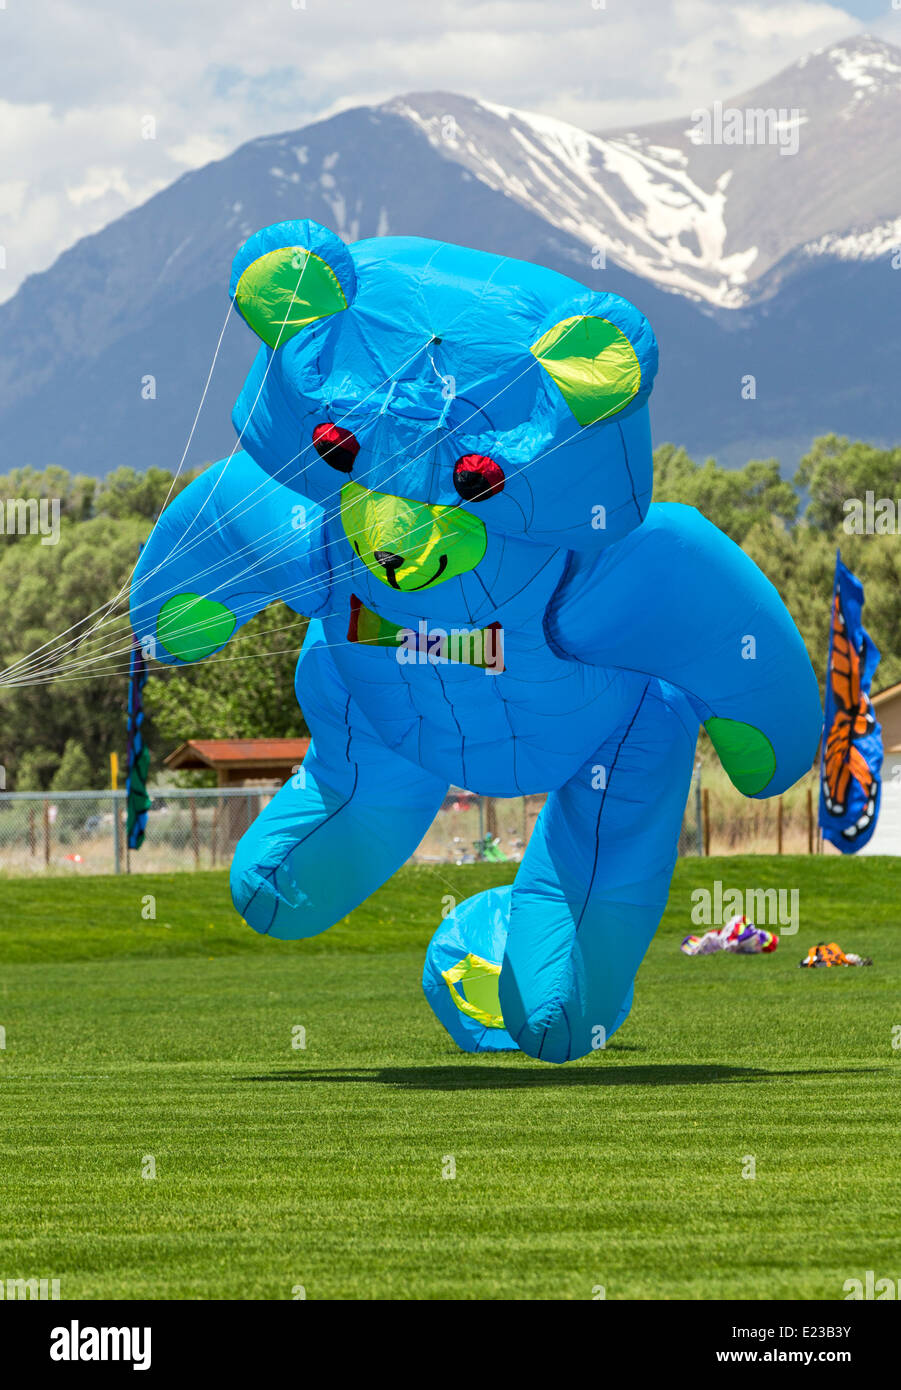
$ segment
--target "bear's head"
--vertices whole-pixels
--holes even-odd
[[[263,343],[232,415],[242,446],[270,476],[340,517],[346,537],[372,578],[401,594],[429,589],[476,568],[491,542],[520,539],[540,547],[592,553],[641,524],[651,498],[652,464],[647,404],[657,365],[656,341],[647,320],[627,301],[532,264],[425,239],[384,236],[346,245],[333,232],[311,221],[290,221],[264,229],[248,240],[235,257],[230,287],[237,308]]]

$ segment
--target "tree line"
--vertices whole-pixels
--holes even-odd
[[[125,587],[142,543],[167,499],[192,481],[157,468],[141,473],[122,466],[100,480],[53,467],[40,471],[22,467],[0,477],[0,504],[9,516],[9,503],[59,499],[58,542],[6,526],[0,541],[0,668],[6,669],[42,647],[29,666],[29,684],[0,686],[0,762],[8,788],[65,790],[107,785],[110,751],[124,752],[130,631],[120,603],[113,616],[107,605]],[[655,500],[692,504],[740,545],[777,587],[800,630],[822,685],[826,663],[830,599],[836,550],[865,584],[867,628],[883,653],[875,687],[884,687],[901,679],[901,448],[887,449],[830,435],[816,439],[791,480],[783,478],[777,460],[753,460],[742,469],[724,469],[711,458],[699,464],[681,447],[666,443],[655,450]],[[145,693],[146,735],[156,773],[166,752],[191,737],[287,737],[307,732],[294,698],[293,671],[306,624],[279,603],[248,623],[223,655],[191,669],[172,670],[153,664]],[[71,630],[89,635],[66,651],[66,668],[58,673],[51,655],[57,635]]]

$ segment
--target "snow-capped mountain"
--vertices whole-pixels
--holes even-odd
[[[865,36],[809,55],[760,87],[690,117],[632,130],[593,134],[549,117],[441,95],[400,97],[386,107],[415,123],[444,158],[457,161],[482,181],[591,247],[601,246],[616,264],[662,287],[722,307],[739,307],[775,290],[774,268],[790,253],[873,258],[901,240],[901,50]]]
[[[813,436],[830,430],[897,443],[897,374],[901,281],[893,249],[901,240],[901,49],[863,37],[809,56],[762,86],[707,113],[713,137],[739,119],[742,133],[762,118],[768,143],[696,143],[703,113],[641,129],[592,134],[559,121],[449,94],[410,95],[246,144],[228,157],[197,170],[63,254],[49,270],[29,278],[0,311],[0,474],[21,463],[99,473],[121,464],[177,466],[226,314],[230,259],[244,238],[265,224],[299,216],[326,222],[347,239],[399,233],[444,239],[546,264],[589,284],[623,293],[649,315],[661,345],[661,368],[651,408],[656,436],[733,464],[777,454],[790,469]],[[229,412],[256,348],[250,331],[232,314],[187,460],[189,465],[224,455],[234,443]]]

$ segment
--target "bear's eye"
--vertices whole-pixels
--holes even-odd
[[[485,500],[498,494],[503,490],[505,479],[504,471],[492,458],[478,454],[467,454],[458,459],[454,467],[453,481],[455,489],[464,500],[472,502]]]
[[[312,441],[317,452],[329,465],[342,472],[351,473],[360,446],[352,432],[334,424],[326,422],[316,426],[313,432]]]

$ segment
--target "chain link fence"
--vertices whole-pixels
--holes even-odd
[[[239,838],[278,790],[278,784],[233,788],[153,790],[144,843],[139,851],[129,851],[125,841],[125,791],[0,792],[0,874],[11,877],[53,873],[59,874],[164,873],[228,867]],[[507,799],[482,797],[461,789],[451,789],[411,862],[426,863],[519,862],[546,797],[540,795]],[[680,855],[703,853],[700,782],[695,774],[678,845]]]
[[[148,813],[145,840],[139,852],[127,849],[125,830],[126,798],[125,791],[80,791],[45,793],[16,792],[0,794],[0,870],[9,876],[72,871],[89,874],[186,871],[227,866],[239,838],[278,788],[180,789],[151,790],[152,806]]]

